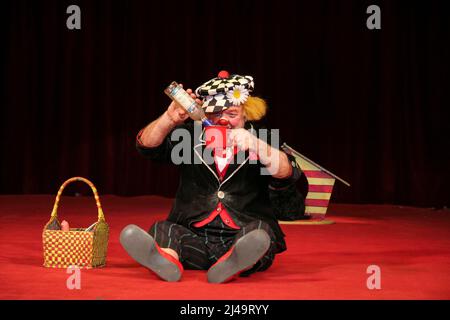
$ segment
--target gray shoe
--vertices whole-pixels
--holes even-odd
[[[261,229],[257,229],[250,232],[244,236],[238,239],[234,247],[218,260],[208,271],[207,275],[209,283],[222,283],[229,280],[241,272],[250,268],[258,262],[262,258],[269,248],[271,240],[267,232]]]
[[[158,248],[156,243],[152,236],[136,225],[130,224],[121,231],[120,238],[120,242],[125,250],[132,258],[145,267],[153,271],[161,278],[170,282],[178,281],[181,277],[183,270],[181,263],[167,253],[163,252]]]

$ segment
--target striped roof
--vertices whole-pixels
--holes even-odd
[[[329,204],[333,189],[334,184],[336,179],[350,187],[350,184],[314,162],[293,149],[284,143],[281,147],[285,152],[295,157],[298,164],[305,175],[308,182],[308,192],[305,198],[305,213],[306,213],[312,216],[325,216]]]
[[[322,171],[326,173],[346,185],[350,187],[350,184],[346,181],[334,174],[329,171],[316,163],[305,156],[296,151],[285,143],[281,146],[282,147],[284,151],[297,157],[299,157],[310,163],[314,166],[318,168]]]

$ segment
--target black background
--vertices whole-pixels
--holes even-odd
[[[254,76],[255,94],[266,99],[270,108],[266,121],[270,127],[280,129],[283,140],[300,152],[352,184],[351,189],[337,182],[333,196],[334,202],[371,203],[388,203],[423,206],[449,206],[449,133],[448,116],[450,19],[444,8],[445,1],[245,1],[92,1],[2,1],[1,18],[2,29],[0,116],[0,194],[55,194],[62,181],[72,176],[83,176],[92,180],[101,194],[134,195],[153,194],[173,196],[177,186],[177,169],[169,166],[154,164],[140,157],[134,147],[136,132],[164,112],[170,101],[162,91],[173,79],[194,88],[224,69],[234,73]],[[381,7],[381,30],[370,30],[366,27],[367,7],[375,3]],[[81,7],[81,30],[68,30],[66,7],[75,3]]]

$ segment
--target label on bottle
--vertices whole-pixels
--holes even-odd
[[[194,101],[190,106],[186,108],[186,110],[188,113],[192,113],[196,110],[197,106],[196,107],[196,102]]]
[[[178,87],[176,87],[176,88],[172,90],[171,94],[176,101],[183,107],[185,108],[188,113],[192,113],[195,111],[196,107],[196,103],[189,94],[185,91]]]

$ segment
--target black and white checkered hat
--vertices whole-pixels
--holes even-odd
[[[253,77],[249,76],[230,75],[225,71],[221,71],[217,77],[206,82],[195,90],[196,95],[204,100],[202,107],[205,113],[212,113],[221,111],[236,104],[236,102],[231,99],[228,93],[236,88],[242,88],[249,93],[253,91],[254,85]]]

